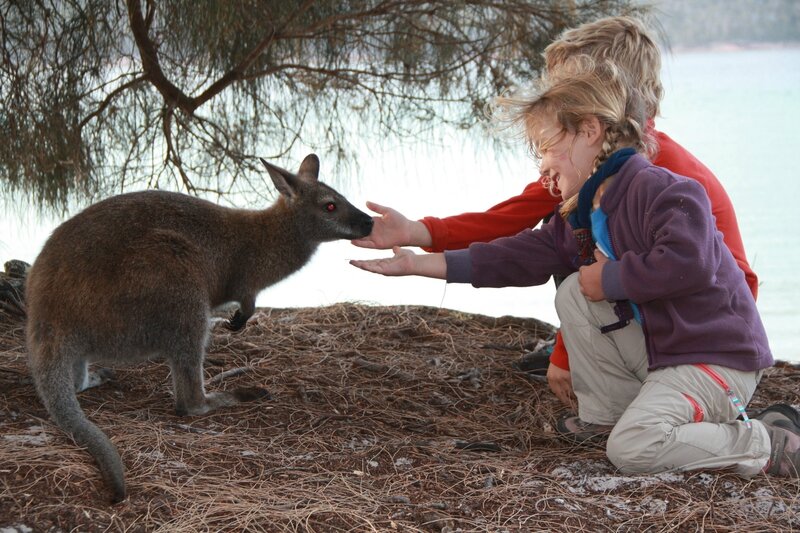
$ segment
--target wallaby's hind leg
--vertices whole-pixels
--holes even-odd
[[[202,362],[202,352],[196,352],[189,357],[185,353],[169,359],[175,396],[176,413],[180,416],[189,415],[201,415],[221,407],[235,405],[239,403],[263,398],[268,400],[269,394],[267,390],[260,388],[242,388],[231,391],[223,391],[206,394],[204,388]]]

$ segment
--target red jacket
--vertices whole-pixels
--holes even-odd
[[[545,217],[553,213],[562,198],[553,196],[542,184],[541,180],[527,185],[522,193],[490,208],[486,212],[462,214],[445,218],[427,217],[421,220],[431,234],[433,245],[427,250],[438,251],[467,248],[472,242],[488,242],[497,238],[512,235],[535,226]],[[664,133],[654,131],[659,149],[653,160],[653,164],[666,168],[675,173],[692,178],[702,184],[710,198],[712,210],[717,226],[745,277],[753,296],[757,297],[758,281],[747,260],[734,209],[729,197],[719,181],[710,170],[689,152]],[[559,338],[551,358],[552,363],[564,369],[569,369],[566,352]]]

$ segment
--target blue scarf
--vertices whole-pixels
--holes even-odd
[[[617,173],[627,160],[637,152],[632,148],[623,148],[613,153],[582,186],[578,194],[578,204],[576,209],[569,215],[568,220],[572,228],[579,247],[579,259],[582,264],[590,264],[594,262],[593,250],[594,244],[591,233],[591,213],[593,201],[598,188],[605,179]]]

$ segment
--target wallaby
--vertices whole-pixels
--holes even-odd
[[[272,206],[261,211],[226,208],[185,194],[150,190],[119,195],[94,204],[56,228],[39,254],[28,276],[26,291],[28,319],[26,329],[30,371],[42,402],[57,425],[93,455],[115,503],[126,497],[123,465],[118,452],[106,435],[86,418],[75,394],[89,386],[89,362],[130,363],[163,357],[170,365],[177,415],[194,415],[268,395],[260,388],[205,393],[202,369],[212,310],[226,303],[238,302],[239,309],[226,324],[231,329],[241,329],[254,312],[256,294],[304,266],[321,242],[364,237],[371,232],[373,220],[330,187],[318,181],[319,160],[313,153],[304,159],[296,175],[263,161],[280,195]]]

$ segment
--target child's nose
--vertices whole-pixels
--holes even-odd
[[[545,155],[540,161],[539,165],[539,169],[540,173],[543,176],[549,176],[550,172],[550,165],[548,160]]]

